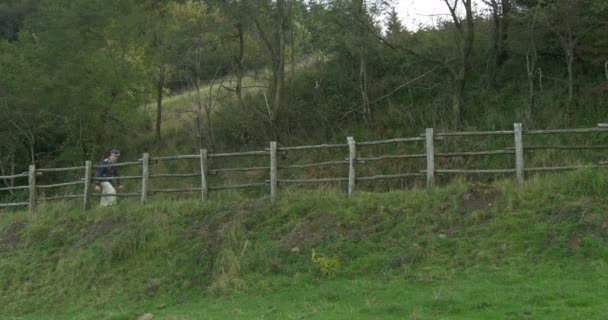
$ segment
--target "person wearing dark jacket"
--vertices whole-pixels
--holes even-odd
[[[103,166],[97,169],[96,174],[96,179],[95,190],[99,192],[100,190],[104,194],[100,202],[100,206],[104,207],[116,204],[116,191],[112,183],[114,182],[119,188],[121,188],[119,176],[117,169],[111,164],[117,163],[121,152],[117,149],[113,149],[108,158],[101,160],[99,164]]]

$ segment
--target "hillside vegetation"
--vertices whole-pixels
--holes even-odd
[[[420,190],[377,194],[361,192],[350,202],[343,193],[313,191],[284,194],[277,206],[267,206],[267,199],[253,200],[234,194],[217,197],[204,204],[191,201],[157,201],[143,207],[127,202],[115,207],[84,212],[67,205],[50,205],[29,216],[26,212],[5,213],[0,220],[0,319],[134,319],[145,313],[153,313],[156,319],[305,319],[312,318],[335,319],[603,319],[608,306],[608,267],[607,172],[593,170],[529,180],[520,192],[511,181],[498,181],[490,185],[456,183],[431,193]]]
[[[343,142],[347,135],[362,140],[419,135],[427,126],[440,130],[509,129],[515,121],[523,123],[525,128],[554,128],[594,126],[608,117],[605,63],[608,59],[605,37],[608,7],[603,0],[491,0],[474,7],[471,0],[447,1],[457,14],[437,19],[436,23],[408,31],[391,1],[359,0],[305,1],[301,0],[199,1],[52,0],[48,1],[12,0],[0,7],[0,131],[0,172],[25,172],[29,163],[45,166],[73,166],[87,160],[102,158],[111,148],[122,148],[124,159],[137,159],[145,150],[157,154],[192,153],[203,147],[210,150],[231,151],[265,148],[271,139],[287,145]]]

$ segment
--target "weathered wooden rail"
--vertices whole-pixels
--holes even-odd
[[[115,196],[120,197],[139,197],[141,204],[146,204],[149,195],[168,193],[199,193],[201,201],[206,201],[210,190],[215,191],[233,189],[268,188],[271,203],[275,202],[278,196],[279,185],[294,184],[337,183],[347,183],[347,193],[349,198],[353,197],[357,182],[405,178],[426,178],[426,188],[432,190],[436,174],[443,175],[459,174],[464,175],[497,175],[514,174],[518,184],[523,185],[525,172],[541,172],[562,171],[603,167],[608,165],[608,161],[603,161],[593,164],[546,167],[524,167],[524,153],[542,150],[578,151],[583,150],[608,150],[608,145],[540,145],[524,146],[523,137],[528,135],[582,134],[591,133],[608,133],[608,123],[600,123],[597,127],[589,128],[539,130],[523,130],[521,124],[515,123],[512,130],[465,132],[436,132],[431,128],[427,128],[424,134],[416,137],[398,138],[383,140],[356,142],[353,137],[348,137],[345,144],[328,144],[279,147],[276,142],[271,142],[266,150],[228,153],[209,153],[203,148],[198,154],[151,157],[147,152],[138,161],[124,162],[108,165],[93,165],[91,161],[86,161],[84,166],[79,166],[60,168],[38,168],[31,164],[28,172],[4,176],[0,176],[0,180],[18,181],[27,179],[27,184],[4,187],[0,188],[0,192],[13,192],[17,190],[28,190],[29,201],[6,203],[0,203],[0,208],[17,207],[27,207],[33,211],[38,202],[65,199],[82,199],[82,208],[89,209],[91,197]],[[139,192],[109,194],[93,193],[91,187],[93,182],[103,179],[93,178],[93,170],[106,167],[126,167],[135,166],[141,167],[141,175],[121,176],[120,179],[142,181]],[[497,150],[443,152],[435,153],[434,142],[460,137],[476,137],[479,136],[513,136],[513,146]],[[481,168],[477,169],[443,168],[436,168],[435,158],[495,156],[514,156],[515,167],[509,168]],[[400,172],[367,176],[358,176],[356,168],[369,162],[409,159],[425,159],[426,169],[415,172]],[[345,159],[301,164],[279,164],[277,155],[293,152],[330,149],[344,150]],[[348,166],[348,176],[311,179],[284,179],[279,177],[279,170],[305,169],[328,166]],[[400,143],[421,143],[424,147],[424,153],[399,154],[358,157],[357,148]],[[270,179],[257,182],[222,185],[209,185],[208,175],[220,175],[233,172],[252,172],[254,171],[268,171]],[[166,161],[181,161],[184,160],[197,160],[197,172],[150,174],[150,164]],[[210,168],[210,159],[242,158],[240,157],[268,157],[269,166]],[[200,178],[200,186],[185,188],[150,188],[150,179],[169,178],[196,178]],[[54,172],[80,172],[82,179],[43,185],[37,184],[37,176]],[[81,186],[83,191],[79,194],[60,194],[47,197],[38,197],[38,190]]]

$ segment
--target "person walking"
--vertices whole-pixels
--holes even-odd
[[[99,164],[103,166],[97,169],[96,174],[96,178],[95,189],[97,192],[101,191],[105,195],[101,197],[100,206],[104,207],[116,204],[117,200],[116,191],[112,183],[114,182],[120,189],[122,189],[117,168],[111,164],[117,163],[120,155],[120,150],[116,149],[113,149],[108,158],[101,160]]]

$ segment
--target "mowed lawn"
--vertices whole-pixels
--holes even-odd
[[[255,284],[256,289],[217,296],[184,296],[177,299],[154,299],[136,307],[126,304],[117,304],[110,309],[98,310],[86,310],[73,306],[56,314],[33,314],[19,319],[136,319],[143,314],[150,313],[157,319],[605,319],[608,315],[608,267],[604,261],[571,261],[561,266],[527,264],[523,267],[462,272],[445,270],[439,266],[416,271],[412,270],[398,275],[382,275],[353,279],[337,276],[333,278],[320,278],[302,274],[291,277],[280,277],[251,279]]]

